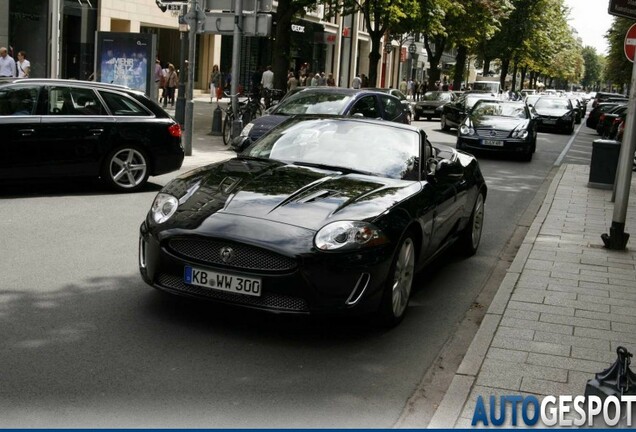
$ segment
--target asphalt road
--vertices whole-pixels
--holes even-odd
[[[477,301],[481,292],[498,277],[496,271],[521,240],[514,235],[527,210],[571,137],[567,135],[541,134],[534,160],[529,163],[498,157],[479,157],[489,189],[481,248],[474,258],[461,259],[449,254],[419,275],[407,318],[397,329],[382,332],[363,320],[339,319],[289,318],[215,307],[161,294],[143,283],[137,271],[138,228],[164,178],[158,178],[143,192],[135,194],[110,194],[95,183],[52,182],[21,185],[0,185],[0,364],[0,427],[35,428],[39,427],[262,428],[296,427],[390,428],[396,425],[422,427],[418,406],[427,396],[421,385],[430,375],[431,366],[445,364],[439,355],[457,333],[470,310],[488,308]],[[416,122],[427,130],[433,142],[455,143],[455,133],[442,133],[437,122]]]

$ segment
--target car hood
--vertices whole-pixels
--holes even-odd
[[[286,120],[290,118],[288,117],[290,116],[284,115],[270,114],[272,115],[264,115],[253,120],[252,119],[253,126],[248,135],[248,136],[252,142],[258,139],[267,132]]]
[[[390,179],[360,174],[288,164],[270,160],[236,158],[224,162],[195,170],[180,176],[164,188],[163,192],[172,194],[181,200],[178,211],[170,220],[172,227],[194,228],[218,214],[247,216],[300,227],[316,231],[329,222],[337,220],[372,220],[422,188],[419,182]]]
[[[535,111],[541,116],[560,117],[566,114],[571,111],[568,109],[564,109],[558,108],[560,109],[550,108],[538,108],[538,110],[535,106]]]
[[[471,115],[470,120],[474,128],[485,129],[491,129],[513,131],[511,130],[517,129],[526,128],[529,122],[529,119],[524,119],[504,117],[472,117]]]

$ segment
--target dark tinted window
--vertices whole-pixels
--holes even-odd
[[[6,87],[0,88],[0,115],[33,115],[35,112],[36,104],[39,92],[39,87],[35,86],[16,86],[12,87]]]
[[[51,87],[49,90],[49,96],[47,110],[48,115],[105,115],[106,112],[100,100],[92,89],[64,87]]]
[[[387,96],[383,96],[380,98],[383,106],[384,112],[384,120],[393,120],[399,117],[402,113],[402,106],[399,100]]]
[[[132,99],[120,94],[104,91],[100,91],[100,94],[113,115],[118,116],[150,116],[150,113],[137,102]]]
[[[376,104],[376,98],[373,96],[366,96],[356,102],[354,106],[350,109],[349,115],[361,115],[365,117],[372,118],[376,118],[380,117],[380,113]]]

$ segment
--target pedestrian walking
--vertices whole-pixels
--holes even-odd
[[[357,75],[356,75],[352,81],[352,88],[355,89],[360,89],[362,84],[362,81],[359,74]]]
[[[160,61],[158,58],[155,61],[154,69],[153,72],[153,76],[155,85],[155,89],[158,100],[161,101],[162,83],[163,72]]]
[[[6,47],[0,47],[0,77],[15,77],[17,74],[16,67],[16,63],[14,59],[9,55]]]
[[[219,99],[219,95],[217,91],[221,89],[221,74],[219,70],[219,65],[214,65],[211,72],[210,77],[210,104],[216,96],[217,103]]]
[[[299,83],[298,79],[296,78],[294,73],[291,72],[288,74],[287,89],[289,91],[293,90],[298,87]]]
[[[320,78],[320,74],[317,73],[312,77],[310,85],[313,86],[319,86]]]
[[[327,79],[327,86],[333,87],[337,85],[336,84],[333,74],[334,73],[329,73]]]
[[[361,79],[361,87],[364,88],[368,88],[369,86],[369,79],[365,74],[362,74],[360,75]]]
[[[271,65],[268,65],[263,73],[261,81],[261,86],[262,86],[265,105],[266,108],[269,108],[271,104],[271,91],[273,90],[274,80],[274,75]]]
[[[18,78],[29,78],[30,74],[30,62],[26,58],[26,51],[19,51],[17,56],[18,60],[16,64],[17,68]]]
[[[169,63],[168,66],[168,72],[166,80],[167,95],[164,99],[163,105],[165,108],[169,102],[172,108],[174,105],[175,90],[177,87],[179,82],[179,78],[178,74],[175,69],[173,64]]]

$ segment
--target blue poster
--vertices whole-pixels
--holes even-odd
[[[101,32],[97,32],[96,56],[97,61],[96,81],[121,85],[150,94],[151,72],[150,66],[155,64],[152,57],[154,35],[150,34]]]

